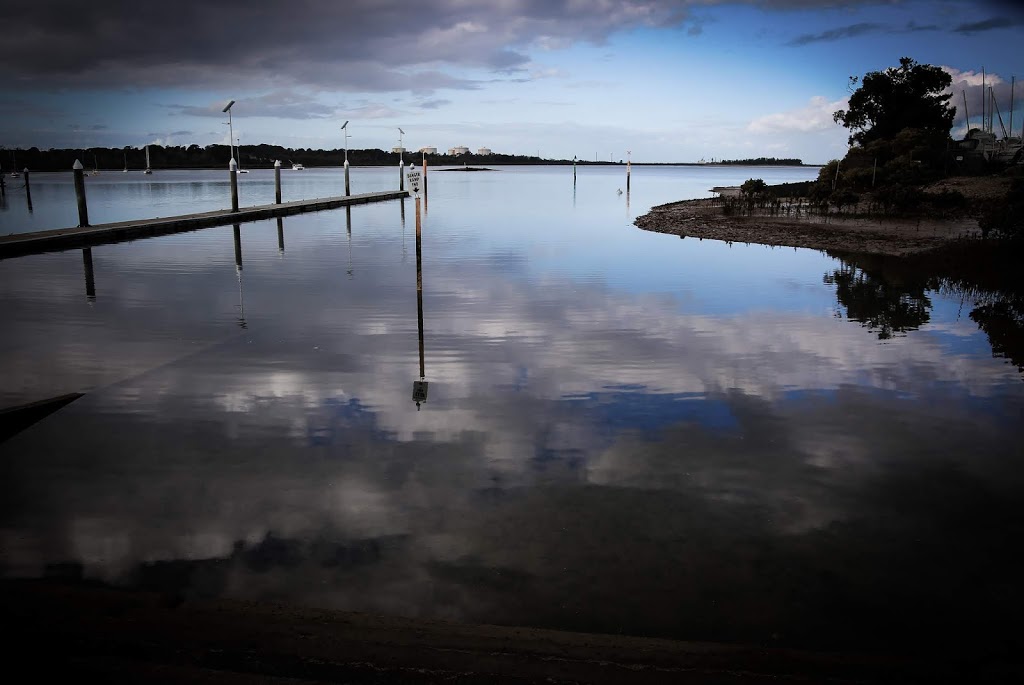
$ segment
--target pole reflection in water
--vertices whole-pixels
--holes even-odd
[[[346,205],[346,224],[348,240],[348,265],[347,274],[350,280],[353,278],[352,254],[352,234],[351,211],[351,207]]]
[[[245,318],[242,276],[243,265],[242,264],[242,253],[240,229],[240,224],[234,224],[233,227],[235,258],[236,273],[239,289],[239,316],[237,322],[240,328],[247,329],[247,323]]]
[[[400,198],[401,214],[402,240],[402,264],[406,263],[407,259],[406,232],[405,210],[404,207],[405,197]]]
[[[279,253],[283,254],[285,249],[284,242],[283,221],[283,217],[277,217],[277,227],[278,245]]]
[[[423,310],[422,254],[420,203],[419,197],[415,199],[416,219],[416,257],[417,291],[418,339],[419,363],[419,380],[414,380],[412,398],[416,405],[418,412],[422,403],[427,401],[428,383],[425,379],[424,325]]]
[[[87,300],[91,303],[95,301],[96,296],[95,289],[93,264],[91,248],[85,248],[82,250],[84,269]]]

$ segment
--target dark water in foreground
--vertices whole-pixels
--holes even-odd
[[[87,395],[0,447],[0,567],[6,577],[69,575],[194,597],[234,596],[376,612],[590,631],[839,648],[981,648],[1009,654],[1021,647],[1021,573],[1024,383],[970,316],[977,296],[885,282],[839,259],[809,251],[686,240],[638,231],[630,220],[650,206],[758,174],[771,182],[811,176],[813,171],[730,170],[736,179],[700,177],[700,168],[637,171],[629,209],[618,170],[594,171],[573,191],[565,169],[522,169],[493,174],[433,175],[421,249],[425,403],[413,403],[414,382],[420,380],[414,204],[389,203],[287,218],[240,226],[238,246],[231,226],[92,249],[93,297],[87,297],[81,250],[0,262],[0,407],[80,390]]]

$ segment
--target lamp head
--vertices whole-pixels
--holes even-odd
[[[227,113],[235,103],[235,100],[231,100],[223,109],[222,112]]]

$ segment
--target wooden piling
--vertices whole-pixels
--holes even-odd
[[[282,204],[281,178],[281,164],[280,160],[275,160],[274,166],[275,172],[275,204]]]
[[[423,156],[422,161],[423,172],[422,170],[423,179],[422,177],[424,195],[425,197],[428,191],[427,186],[427,174],[428,170],[426,157],[424,152]]]
[[[237,183],[237,165],[234,159],[232,158],[229,164],[229,171],[231,191],[231,208],[232,212],[237,212],[239,209],[238,190]]]
[[[76,159],[73,166],[74,187],[77,201],[79,220],[79,227],[85,227],[89,226],[87,203],[85,189],[83,164]],[[28,177],[26,173],[26,189],[28,189]]]
[[[400,192],[405,190],[405,183],[404,162],[400,160],[399,167],[399,181],[400,179],[399,188]]]

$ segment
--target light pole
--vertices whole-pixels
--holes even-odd
[[[229,126],[229,138],[230,158],[232,162],[234,159],[234,150],[233,146],[234,142],[231,109],[235,101],[231,99],[228,104],[224,108],[222,112],[228,113],[229,117],[229,122],[227,122]]]
[[[399,191],[404,191],[404,155],[403,157],[404,150],[403,141],[404,132],[399,126],[398,128],[400,135],[399,141],[400,159],[399,169],[400,173]]]
[[[341,129],[344,135],[344,165],[345,187],[345,192],[346,196],[350,196],[349,167],[349,162],[347,158],[347,141],[349,137],[347,129],[350,120],[346,120]]]

